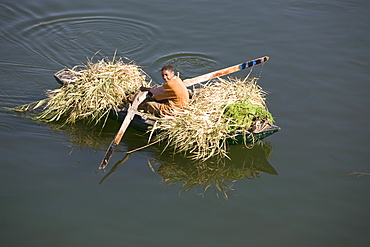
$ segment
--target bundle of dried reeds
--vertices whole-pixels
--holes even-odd
[[[66,124],[74,123],[79,120],[85,119],[90,123],[96,124],[102,121],[106,121],[112,109],[117,111],[119,108],[127,106],[127,96],[139,91],[139,86],[150,86],[149,77],[136,65],[132,62],[125,63],[122,58],[118,59],[113,58],[112,60],[106,59],[102,59],[95,63],[89,60],[87,64],[76,66],[71,69],[76,76],[76,80],[55,90],[49,90],[46,92],[47,98],[39,101],[14,108],[19,111],[34,110],[42,106],[42,111],[36,114],[35,119],[47,122],[62,121]]]
[[[188,108],[176,112],[171,116],[165,116],[156,127],[163,131],[159,133],[159,138],[167,137],[168,143],[166,147],[170,146],[174,148],[175,152],[184,153],[194,159],[204,161],[214,156],[218,156],[227,157],[227,138],[230,138],[230,131],[238,129],[245,130],[249,129],[255,115],[261,118],[268,117],[273,121],[271,114],[268,111],[265,104],[265,97],[266,93],[257,85],[257,78],[249,79],[227,78],[229,79],[218,79],[207,84],[195,90],[191,101]],[[253,110],[252,112],[238,112],[234,110],[240,108],[242,105],[244,109]]]

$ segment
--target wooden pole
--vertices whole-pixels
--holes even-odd
[[[269,56],[266,56],[259,58],[243,63],[226,68],[212,72],[196,77],[188,79],[183,80],[185,86],[187,87],[203,82],[208,81],[212,79],[226,75],[243,70],[244,69],[252,67],[263,63],[269,60]]]
[[[148,92],[144,92],[140,91],[134,96],[133,101],[129,108],[128,109],[127,114],[123,122],[122,123],[120,128],[115,137],[112,141],[106,152],[106,153],[99,167],[99,169],[103,169],[107,166],[110,159],[113,153],[114,149],[120,142],[126,130],[134,117],[138,107],[142,101],[143,102],[145,100],[147,93]]]

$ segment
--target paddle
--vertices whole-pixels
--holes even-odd
[[[259,58],[243,63],[226,68],[212,72],[196,77],[188,79],[183,80],[185,86],[187,87],[206,81],[229,74],[240,71],[244,69],[252,67],[263,63],[269,60],[269,56],[266,56]]]
[[[118,145],[130,123],[134,117],[138,107],[143,100],[146,98],[147,92],[140,91],[134,96],[132,104],[130,106],[127,111],[127,114],[120,128],[115,137],[112,141],[106,152],[106,153],[99,167],[99,169],[103,169],[107,166],[110,159],[113,153],[115,147]]]

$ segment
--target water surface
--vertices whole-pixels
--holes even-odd
[[[0,2],[0,78],[1,202],[1,242],[7,246],[289,246],[370,246],[369,188],[370,176],[346,176],[352,172],[370,173],[369,164],[370,132],[367,128],[370,122],[368,93],[370,89],[368,78],[370,28],[368,15],[370,4],[366,1],[276,1],[267,3],[262,1],[120,1],[116,0],[96,1],[45,0],[23,1],[5,1]],[[159,71],[163,65],[169,63],[175,66],[184,79],[266,55],[271,56],[267,64],[253,69],[252,75],[260,76],[259,84],[268,92],[268,105],[282,131],[266,139],[268,155],[255,149],[249,150],[243,146],[230,148],[234,160],[226,165],[246,171],[248,164],[271,166],[278,174],[258,173],[259,177],[238,179],[229,193],[226,201],[214,186],[201,195],[202,188],[178,195],[183,189],[180,183],[168,187],[162,180],[169,171],[190,172],[192,161],[167,154],[160,155],[160,147],[155,146],[133,154],[100,184],[101,179],[110,171],[101,172],[97,168],[119,125],[111,120],[105,128],[78,125],[61,127],[57,124],[44,124],[31,120],[29,115],[8,111],[3,107],[12,107],[42,99],[46,90],[59,87],[51,75],[58,69],[84,63],[98,51],[96,58],[117,55],[135,60],[156,82],[161,83]],[[124,152],[144,145],[146,141],[139,132],[132,130],[125,134],[124,139],[110,162],[110,168],[124,157]],[[241,77],[247,75],[249,70],[235,74]],[[161,173],[153,173],[150,166],[157,170],[161,167]]]

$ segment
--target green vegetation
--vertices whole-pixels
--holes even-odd
[[[269,118],[271,123],[273,123],[273,118],[270,112],[264,107],[250,103],[249,101],[244,99],[236,102],[227,106],[223,115],[228,118],[228,119],[232,125],[229,125],[229,130],[234,130],[247,129],[254,123],[256,116],[260,119]]]

